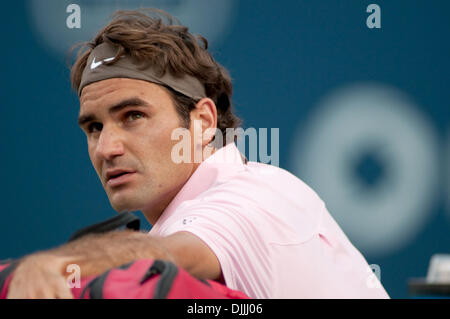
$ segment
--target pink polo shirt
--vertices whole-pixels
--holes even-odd
[[[359,251],[354,247],[329,213],[324,203],[312,189],[295,176],[280,168],[255,162],[244,164],[235,143],[231,143],[217,151],[203,162],[165,210],[150,231],[150,235],[167,236],[180,231],[187,231],[197,236],[207,244],[218,258],[226,285],[233,289],[239,290],[254,298],[390,298]]]

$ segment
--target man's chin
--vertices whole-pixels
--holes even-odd
[[[141,206],[136,199],[134,199],[122,196],[113,196],[113,198],[110,198],[110,203],[113,209],[119,213],[124,212],[138,211],[141,210]]]

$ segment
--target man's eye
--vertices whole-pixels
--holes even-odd
[[[100,132],[102,128],[103,125],[101,123],[97,123],[96,122],[89,124],[87,128],[87,130],[89,133]]]
[[[141,112],[135,111],[131,111],[126,114],[126,120],[129,121],[134,121],[136,120],[144,117],[144,114]]]

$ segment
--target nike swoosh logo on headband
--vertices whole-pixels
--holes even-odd
[[[90,67],[91,69],[92,70],[96,68],[102,64],[104,63],[102,62],[107,62],[113,60],[114,58],[115,57],[107,58],[105,59],[97,62],[94,60],[96,60],[95,56],[92,62]]]

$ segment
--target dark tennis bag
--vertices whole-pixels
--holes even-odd
[[[81,278],[79,287],[75,287],[71,289],[74,298],[79,299],[249,299],[243,292],[232,290],[217,282],[210,280],[200,280],[192,276],[185,270],[168,261],[148,259],[140,259],[119,267],[111,269],[98,276]],[[139,230],[140,224],[138,217],[131,213],[124,213],[99,224],[93,225],[76,232],[68,241],[77,239],[87,234],[108,232],[124,226],[129,229]],[[14,270],[20,260],[7,260],[0,263],[0,299],[6,299],[9,284],[14,274]]]

